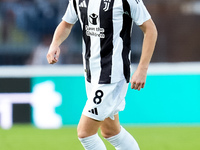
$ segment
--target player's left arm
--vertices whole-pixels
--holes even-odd
[[[140,26],[140,28],[143,32],[144,36],[143,42],[142,51],[141,57],[137,68],[133,75],[132,74],[131,83],[131,88],[137,90],[139,90],[145,86],[147,73],[148,67],[154,51],[156,42],[157,40],[158,33],[155,25],[152,19],[149,19]]]

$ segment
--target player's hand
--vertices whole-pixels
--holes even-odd
[[[132,76],[131,81],[131,88],[139,91],[142,89],[140,88],[144,88],[146,82],[147,70],[148,69],[140,69],[138,68],[134,73]]]
[[[55,46],[51,45],[47,54],[47,60],[49,64],[53,64],[58,62],[59,57],[60,53],[60,49],[59,46]]]

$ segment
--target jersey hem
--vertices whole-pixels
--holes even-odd
[[[123,78],[122,78],[115,80],[111,81],[113,82],[101,81],[95,81],[97,82],[93,81],[93,83],[90,79],[86,78],[86,81],[92,84],[111,84],[119,82],[122,80],[126,80],[126,83],[129,83],[130,82],[130,78],[128,81],[125,77]]]
[[[151,17],[149,17],[145,19],[141,22],[137,23],[135,22],[137,26],[140,26],[147,21],[151,19]]]
[[[70,24],[74,24],[73,25],[78,21],[72,22],[67,20],[66,21],[63,17],[62,20]]]

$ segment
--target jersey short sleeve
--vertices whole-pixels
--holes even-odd
[[[138,26],[143,24],[143,23],[151,18],[151,17],[144,4],[142,0],[129,0],[129,1],[131,8],[131,16],[133,20]]]
[[[78,17],[74,7],[76,5],[72,4],[75,2],[73,0],[69,0],[69,3],[66,11],[62,19],[62,20],[66,21],[66,22],[71,24],[75,24],[78,19]]]

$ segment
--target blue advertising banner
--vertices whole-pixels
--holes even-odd
[[[120,119],[121,123],[128,124],[200,124],[200,87],[196,84],[200,82],[200,75],[148,75],[146,84],[145,88],[140,91],[136,91],[129,88],[126,98],[126,107],[124,111],[120,113]],[[42,112],[46,112],[45,109],[50,110],[48,107],[54,108],[56,114],[50,113],[50,112],[42,117],[41,116],[41,121],[46,120],[43,118],[48,118],[49,121],[52,116],[53,119],[55,114],[58,115],[60,119],[61,125],[73,125],[78,123],[82,111],[84,106],[87,99],[85,89],[85,81],[83,76],[68,76],[64,77],[34,77],[31,79],[32,89],[33,95],[37,93],[37,87],[40,91],[38,98],[42,100],[39,100],[39,105],[41,105],[41,101],[45,101],[43,107],[41,110],[40,117]],[[59,99],[54,96],[53,93],[58,93],[60,96],[59,102],[50,102],[56,100],[54,99]],[[37,111],[35,111],[33,106],[33,118],[39,118],[36,117]],[[37,121],[32,120],[37,127]],[[48,90],[49,85],[54,87]],[[45,87],[44,84],[48,84]],[[47,98],[46,102],[44,99]],[[55,118],[54,124],[56,120]]]

